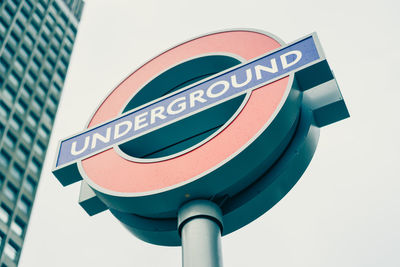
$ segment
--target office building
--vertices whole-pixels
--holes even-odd
[[[82,11],[84,4],[82,0],[1,0],[0,5],[0,263],[0,267],[6,267],[17,266],[19,260],[30,215],[56,112],[67,71]]]

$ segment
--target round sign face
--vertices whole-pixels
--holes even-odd
[[[100,199],[110,207],[119,211],[154,218],[168,218],[174,215],[181,204],[191,199],[204,198],[219,201],[234,196],[262,176],[276,161],[290,142],[296,127],[300,111],[301,96],[294,82],[293,73],[266,85],[260,86],[241,95],[232,97],[194,114],[188,114],[185,118],[141,136],[131,141],[116,145],[102,152],[82,160],[78,164],[81,174]],[[136,109],[161,97],[169,97],[220,72],[254,59],[279,48],[283,43],[276,38],[260,32],[243,30],[234,30],[205,35],[186,42],[166,51],[148,62],[134,72],[112,91],[100,106],[91,119],[88,128],[94,127],[121,115],[129,110]],[[155,109],[145,113],[134,124],[139,127],[153,123],[167,116],[176,114],[206,101],[206,96],[211,99],[259,78],[264,72],[273,71],[275,61],[265,62],[264,69],[247,69],[244,75],[234,75],[209,87],[204,92],[196,91],[171,103],[163,109]]]

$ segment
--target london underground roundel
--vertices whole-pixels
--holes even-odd
[[[92,117],[85,131],[60,142],[58,155],[53,172],[63,185],[82,180],[80,203],[90,215],[108,208],[126,227],[143,240],[157,244],[176,245],[180,242],[176,227],[177,211],[182,204],[193,199],[205,199],[212,200],[221,207],[224,217],[224,234],[234,231],[253,220],[269,209],[285,195],[301,176],[310,161],[317,142],[318,128],[347,117],[347,110],[315,34],[307,36],[287,45],[270,34],[247,30],[230,30],[201,36],[173,47],[150,60],[131,74],[106,97]]]

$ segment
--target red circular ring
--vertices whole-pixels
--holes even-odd
[[[248,101],[241,112],[229,125],[213,138],[197,148],[177,157],[163,161],[147,163],[131,161],[122,157],[112,148],[81,161],[81,165],[85,178],[90,185],[97,190],[104,193],[111,192],[118,195],[129,196],[173,188],[199,178],[237,154],[247,144],[269,123],[280,104],[287,88],[289,76],[273,83],[260,87],[252,92]],[[233,54],[248,60],[255,58],[281,46],[278,41],[267,35],[257,32],[242,30],[235,30],[206,35],[189,41],[175,47],[163,53],[146,63],[118,85],[102,103],[90,121],[88,128],[117,117],[128,99],[132,98],[146,83],[178,62],[210,53]]]

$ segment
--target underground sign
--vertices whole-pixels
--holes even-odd
[[[138,237],[148,242],[163,245],[180,245],[180,240],[177,225],[177,209],[190,200],[199,199],[211,200],[221,208],[224,222],[223,235],[235,231],[263,214],[281,199],[294,185],[302,175],[312,158],[318,141],[319,128],[349,116],[335,79],[325,58],[316,34],[311,34],[286,45],[275,36],[257,31],[243,30],[228,30],[198,37],[171,48],[150,60],[131,74],[110,93],[94,113],[84,131],[59,142],[58,154],[54,166],[53,173],[64,186],[82,180],[79,204],[91,215],[107,209]]]

